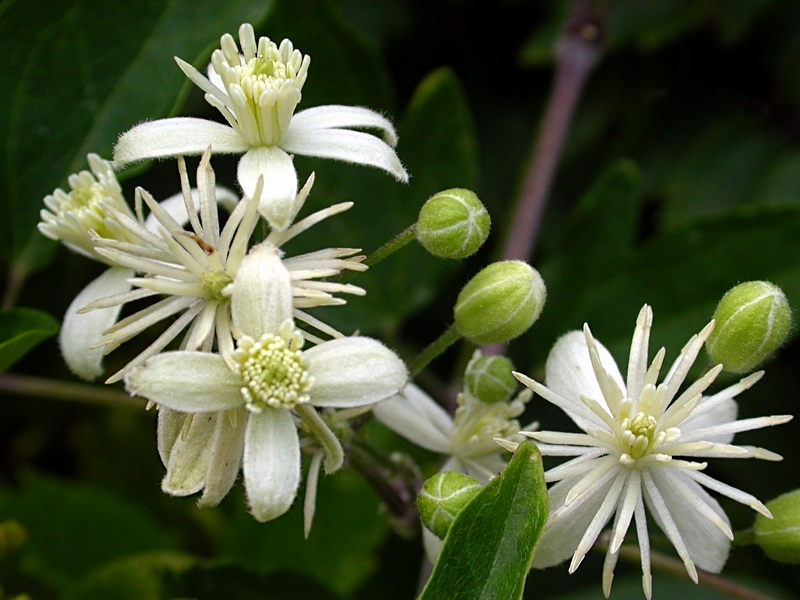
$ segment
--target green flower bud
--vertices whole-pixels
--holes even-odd
[[[425,482],[417,497],[417,505],[423,525],[440,539],[444,539],[452,523],[464,507],[483,489],[483,485],[476,479],[459,472],[447,471],[438,473]]]
[[[465,377],[466,388],[471,395],[484,403],[489,404],[508,401],[517,387],[517,381],[512,373],[514,369],[513,364],[508,358],[501,356],[482,356],[478,353],[475,359],[471,361],[466,370]]]
[[[775,518],[770,519],[758,513],[753,528],[755,543],[772,559],[779,562],[796,564],[800,564],[800,489],[782,495],[767,503],[767,507]]]
[[[466,189],[455,188],[440,192],[429,199],[420,211],[415,232],[419,243],[430,253],[441,258],[462,259],[475,253],[487,239],[491,224],[490,216],[481,202],[473,192]]]
[[[706,349],[712,361],[722,364],[725,369],[734,373],[744,373],[757,367],[786,341],[792,327],[792,314],[786,297],[779,287],[765,281],[752,281],[735,286],[724,295],[716,309],[714,315],[716,326],[706,342]]]
[[[477,344],[493,344],[507,341],[524,333],[539,316],[544,306],[546,297],[546,288],[544,282],[538,272],[525,262],[519,261],[502,261],[487,266],[470,280],[460,292],[454,309],[455,323],[460,334]]]

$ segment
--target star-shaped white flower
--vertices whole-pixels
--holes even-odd
[[[342,463],[341,445],[313,407],[349,408],[373,404],[398,392],[406,383],[407,371],[401,360],[381,343],[366,337],[338,338],[303,350],[303,338],[292,322],[292,283],[288,272],[273,246],[259,246],[247,256],[232,287],[231,306],[234,326],[243,332],[232,357],[204,352],[178,351],[158,354],[128,374],[126,381],[128,391],[165,407],[204,419],[217,412],[234,412],[240,433],[228,431],[232,449],[240,438],[243,442],[242,462],[246,492],[252,513],[259,521],[268,521],[286,513],[295,498],[300,479],[300,447],[295,417],[299,418],[318,439],[328,455],[326,472],[336,471]],[[226,484],[235,478],[239,462],[231,462],[217,477]],[[209,437],[200,435],[195,443],[206,443]],[[205,485],[219,485],[206,476]]]
[[[135,217],[125,199],[110,163],[91,153],[86,157],[92,172],[84,171],[68,177],[69,192],[58,189],[43,199],[47,208],[40,212],[39,231],[49,238],[60,241],[69,248],[89,258],[107,264],[110,268],[86,286],[73,301],[67,309],[59,335],[61,350],[67,364],[73,372],[85,379],[92,380],[102,373],[103,348],[92,348],[104,332],[117,321],[122,304],[111,306],[86,314],[79,312],[84,306],[104,297],[128,293],[131,288],[130,278],[134,275],[134,270],[117,262],[97,249],[98,239],[130,248],[149,245],[122,223],[134,223],[151,236],[157,231],[158,223],[153,214],[144,219],[140,209]],[[183,196],[179,194],[161,202],[157,208],[182,226],[189,220],[183,200]],[[223,188],[218,188],[218,201],[231,202],[234,194]]]
[[[760,379],[763,373],[752,374],[731,387],[710,396],[702,395],[722,369],[719,364],[678,394],[688,372],[714,325],[713,321],[688,342],[660,385],[656,383],[665,353],[662,347],[648,369],[647,360],[652,311],[647,305],[640,312],[631,345],[627,382],[622,377],[610,353],[592,337],[587,325],[582,332],[570,332],[557,341],[546,363],[547,387],[517,372],[517,378],[540,396],[562,409],[586,433],[532,432],[522,434],[537,440],[542,455],[577,457],[545,472],[546,481],[558,483],[550,489],[551,515],[536,549],[533,566],[543,569],[572,557],[570,572],[576,570],[608,521],[614,516],[611,539],[603,570],[603,591],[608,597],[620,548],[631,522],[635,521],[642,562],[644,595],[649,599],[652,593],[649,539],[645,506],[678,552],[691,578],[697,583],[696,567],[719,573],[727,559],[733,535],[726,515],[704,487],[729,497],[770,517],[769,511],[756,498],[702,473],[707,463],[693,460],[712,457],[778,460],[782,457],[760,448],[730,445],[735,433],[789,422],[791,415],[736,420],[737,406],[733,399]],[[517,444],[501,442],[503,446],[513,450]]]
[[[114,150],[114,160],[117,168],[139,160],[201,153],[211,144],[215,153],[243,154],[238,167],[238,180],[245,194],[252,196],[260,176],[265,182],[259,209],[275,229],[286,228],[290,221],[290,207],[297,190],[297,177],[291,154],[330,158],[382,168],[401,181],[407,181],[408,176],[393,149],[397,141],[396,132],[389,121],[377,113],[365,108],[334,105],[315,107],[294,114],[307,74],[310,58],[296,50],[288,39],[278,45],[263,36],[256,42],[252,25],[244,24],[238,29],[242,54],[230,34],[222,35],[219,49],[213,52],[207,79],[189,64],[175,57],[179,66],[194,83],[204,91],[206,100],[221,112],[229,125],[196,118],[170,118],[140,124],[121,136]],[[384,140],[351,128],[368,128],[381,130]]]
[[[128,282],[135,290],[103,297],[81,308],[79,312],[91,315],[94,310],[114,308],[118,311],[123,304],[161,294],[161,300],[115,323],[111,322],[93,344],[108,353],[158,322],[180,314],[155,341],[122,369],[109,379],[109,383],[122,379],[128,371],[162,350],[184,330],[189,330],[182,346],[190,350],[210,350],[215,346],[224,355],[232,354],[234,345],[230,313],[230,285],[234,280],[249,249],[249,240],[260,219],[257,210],[259,185],[254,198],[246,197],[236,205],[221,231],[218,215],[214,172],[210,165],[210,152],[206,151],[200,163],[197,176],[199,212],[190,191],[184,161],[179,157],[179,169],[184,192],[181,200],[190,216],[191,230],[187,231],[143,189],[137,189],[137,207],[146,204],[151,210],[154,223],[149,227],[112,207],[103,208],[135,244],[93,235],[95,252],[108,261],[128,270]],[[342,335],[304,312],[303,308],[345,303],[333,293],[365,294],[362,289],[355,286],[317,280],[337,275],[344,269],[366,270],[356,249],[337,248],[323,250],[285,259],[283,264],[291,273],[296,318],[303,320],[333,336]],[[321,220],[348,209],[353,203],[341,203],[315,213],[286,229],[272,231],[263,243],[276,248]],[[292,221],[303,205],[313,185],[313,175],[289,207]],[[141,277],[131,278],[130,270],[142,273]]]

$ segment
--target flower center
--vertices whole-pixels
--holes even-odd
[[[647,453],[651,446],[658,423],[656,419],[651,415],[639,411],[632,419],[624,419],[622,423],[622,438],[624,442],[628,447],[628,453],[634,460],[642,457]]]
[[[252,58],[244,64],[234,67],[239,79],[240,84],[249,102],[258,107],[263,92],[270,91],[277,95],[284,83],[289,78],[285,63],[262,56],[257,56]]]
[[[228,275],[221,271],[213,271],[202,274],[201,284],[208,300],[220,302],[226,301],[230,298],[223,294],[223,290],[234,280]]]
[[[258,341],[246,336],[241,339],[234,354],[237,373],[241,376],[244,384],[241,390],[248,409],[254,412],[260,412],[266,406],[277,409],[290,409],[298,404],[307,403],[309,399],[308,392],[314,382],[307,370],[307,366],[300,348],[302,344],[302,338],[292,332],[288,335],[281,335],[264,334]]]

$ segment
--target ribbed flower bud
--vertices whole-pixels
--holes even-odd
[[[445,537],[452,523],[461,511],[480,491],[483,487],[479,480],[459,472],[448,471],[438,473],[425,482],[417,497],[417,503],[422,524],[435,535],[441,539]]]
[[[491,344],[504,342],[514,338],[525,332],[539,316],[544,306],[546,297],[546,288],[543,280],[537,271],[525,262],[519,261],[502,261],[487,266],[469,281],[460,292],[454,308],[455,323],[460,334],[477,344]]]
[[[481,356],[477,354],[467,367],[465,375],[466,388],[471,395],[486,404],[490,404],[509,401],[517,386],[517,381],[512,373],[514,369],[513,364],[509,359],[503,356]]]
[[[755,543],[772,559],[779,562],[796,564],[800,564],[800,488],[782,495],[767,503],[767,507],[773,515],[774,519],[769,519],[758,513],[753,527]]]
[[[473,192],[466,189],[455,188],[440,192],[430,198],[421,209],[417,222],[416,233],[419,243],[430,253],[441,258],[462,259],[475,253],[487,239],[491,224],[490,216],[481,202]]]
[[[743,373],[754,369],[780,347],[787,339],[792,326],[792,314],[786,297],[780,288],[766,281],[751,281],[735,286],[724,295],[716,309],[714,315],[716,326],[706,342],[706,349],[712,361],[722,364],[726,370],[736,373]]]

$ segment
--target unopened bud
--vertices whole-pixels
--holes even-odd
[[[755,543],[772,559],[779,562],[796,564],[800,564],[800,488],[782,495],[767,503],[767,507],[773,516],[772,520],[758,513],[753,527]]]
[[[714,315],[716,326],[706,342],[706,349],[713,362],[722,364],[725,369],[734,373],[744,373],[755,368],[779,348],[788,338],[792,325],[792,314],[786,297],[780,288],[766,281],[751,281],[735,286],[724,295],[716,309]]]
[[[471,361],[466,370],[465,379],[467,391],[474,397],[484,403],[489,404],[508,401],[517,387],[517,381],[512,373],[514,369],[513,363],[507,358],[503,356],[483,356],[479,355]]]
[[[455,322],[459,333],[474,343],[484,345],[504,342],[519,336],[527,330],[539,316],[544,306],[546,297],[546,288],[544,282],[538,272],[525,262],[519,261],[502,261],[487,266],[469,281],[460,292],[454,310]]]
[[[445,537],[452,523],[465,506],[483,489],[483,485],[476,479],[462,473],[453,471],[444,471],[436,474],[424,483],[417,497],[417,504],[422,524],[435,535],[441,539]]]
[[[473,192],[466,189],[455,188],[440,192],[429,199],[421,209],[417,222],[416,233],[419,243],[430,253],[441,258],[462,259],[474,254],[488,238],[491,223],[490,216],[481,202]]]

